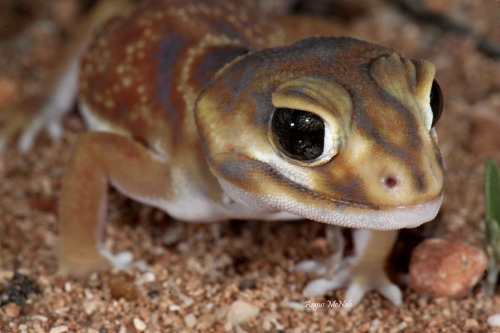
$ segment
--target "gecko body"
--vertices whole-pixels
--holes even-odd
[[[401,291],[386,278],[384,262],[395,240],[395,230],[419,225],[434,218],[441,204],[443,189],[443,168],[434,127],[442,108],[439,87],[434,80],[435,67],[425,60],[410,60],[389,49],[350,38],[316,37],[301,40],[305,33],[297,34],[279,20],[271,20],[246,2],[157,0],[145,2],[128,15],[111,21],[96,35],[83,55],[80,68],[79,107],[90,130],[78,142],[64,178],[60,201],[61,240],[59,273],[80,276],[118,264],[116,258],[101,249],[108,185],[137,201],[160,208],[177,219],[197,222],[253,218],[268,220],[305,218],[338,226],[375,230],[358,232],[355,237],[356,254],[331,276],[313,282],[304,291],[308,296],[346,285],[355,305],[367,290],[376,289],[397,304],[401,303]],[[329,31],[314,31],[326,35]]]

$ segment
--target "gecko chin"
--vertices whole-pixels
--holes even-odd
[[[321,222],[338,225],[345,227],[378,230],[392,230],[417,227],[434,219],[439,211],[443,197],[442,191],[438,196],[429,200],[415,204],[406,206],[392,206],[376,207],[352,205],[341,203],[333,209],[315,207],[311,210],[306,207],[301,207],[298,209],[303,209],[302,215],[310,219]]]
[[[284,194],[263,195],[257,198],[243,189],[219,178],[219,182],[226,193],[234,200],[245,206],[260,212],[276,213],[282,211],[319,222],[331,224],[349,228],[380,230],[393,230],[416,227],[435,218],[441,205],[443,197],[443,191],[432,199],[410,205],[400,206],[376,206],[362,205],[328,199],[317,196],[311,200],[298,200],[294,197]]]

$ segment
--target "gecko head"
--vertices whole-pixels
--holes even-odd
[[[434,127],[441,113],[442,97],[438,84],[434,79],[435,67],[427,61],[406,59],[389,49],[349,38],[311,38],[286,47],[263,50],[240,57],[220,70],[199,97],[195,108],[195,118],[210,168],[226,192],[235,200],[254,209],[272,212],[285,211],[314,220],[349,227],[385,230],[414,227],[435,218],[441,204],[443,189],[443,167]]]

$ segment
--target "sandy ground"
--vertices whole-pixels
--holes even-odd
[[[11,145],[0,158],[0,290],[21,305],[0,307],[0,332],[192,332],[424,332],[494,331],[486,322],[488,316],[500,312],[500,296],[488,297],[477,288],[464,298],[456,300],[418,295],[403,284],[404,306],[398,309],[375,293],[370,293],[360,305],[350,311],[343,307],[320,308],[314,311],[305,306],[307,301],[320,303],[344,300],[344,290],[329,293],[324,297],[305,299],[300,292],[313,276],[293,271],[294,264],[307,258],[326,259],[334,249],[325,241],[325,225],[309,221],[293,222],[232,221],[212,224],[187,224],[173,220],[160,211],[139,205],[115,192],[111,192],[106,245],[114,251],[132,251],[137,263],[130,272],[97,275],[80,282],[55,276],[58,233],[56,210],[62,172],[76,138],[85,130],[80,119],[74,112],[65,120],[62,140],[52,141],[43,134],[29,153],[21,154]],[[426,1],[428,12],[419,12],[419,8],[409,9],[405,2],[382,2],[365,0],[347,8],[348,18],[345,23],[350,27],[353,36],[394,48],[407,57],[431,60],[437,67],[437,78],[445,96],[445,111],[437,127],[446,172],[445,197],[441,212],[435,220],[416,230],[405,233],[405,240],[398,245],[395,273],[404,273],[408,260],[409,239],[421,237],[439,237],[462,240],[481,247],[484,231],[483,171],[486,157],[491,156],[500,161],[500,74],[498,46],[500,42],[500,4],[495,1]],[[74,30],[72,24],[80,15],[73,1],[24,1],[4,0],[0,4],[0,107],[10,101],[16,105],[36,99],[44,90],[44,80],[57,61],[58,50],[70,39]],[[238,300],[251,304],[259,313],[242,324],[233,324],[226,319]],[[8,286],[16,271],[20,274],[16,290]],[[303,4],[301,10],[319,10]]]

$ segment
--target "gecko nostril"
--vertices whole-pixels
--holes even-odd
[[[385,179],[384,184],[384,186],[391,189],[395,188],[397,186],[398,182],[396,178],[391,176],[389,176]]]

